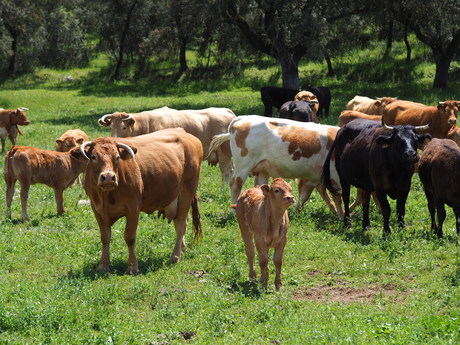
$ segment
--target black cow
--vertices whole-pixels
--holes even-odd
[[[332,193],[337,193],[337,188],[331,185],[329,166],[332,154],[334,154],[336,167],[340,180],[345,211],[344,222],[346,226],[350,224],[349,202],[351,185],[361,189],[363,198],[363,216],[362,225],[364,230],[370,225],[369,218],[369,203],[371,193],[375,192],[378,201],[384,218],[384,233],[390,233],[389,220],[391,210],[386,196],[397,200],[397,212],[399,225],[404,227],[405,204],[410,189],[411,179],[415,169],[415,164],[418,160],[417,148],[423,144],[425,140],[432,137],[428,134],[415,134],[419,130],[427,129],[428,125],[416,127],[410,125],[377,127],[368,120],[356,119],[340,129],[330,151],[324,164],[323,173],[323,182]],[[355,139],[350,142],[346,137],[348,128],[358,127],[363,125],[363,128]]]
[[[456,219],[456,227],[457,235],[460,235],[460,150],[457,144],[453,141],[449,139],[437,139],[435,138],[426,146],[420,159],[419,168],[419,176],[424,188],[425,193],[431,218],[431,229],[436,232],[438,237],[443,237],[442,225],[446,217],[445,204],[453,208]],[[437,212],[438,223],[436,226],[436,210]]]
[[[284,118],[302,122],[311,122],[320,123],[317,117],[312,110],[312,102],[302,101],[289,101],[285,103],[280,107],[279,116],[280,118]]]
[[[272,107],[280,108],[285,102],[294,100],[295,95],[300,91],[298,90],[270,86],[266,86],[261,88],[261,98],[264,105],[264,116],[272,117]],[[331,95],[330,91],[327,87],[321,86],[316,88],[316,87],[303,86],[301,90],[309,91],[313,93],[317,98],[319,102],[318,116],[322,114],[324,109],[325,114],[329,116],[329,111],[331,100]]]

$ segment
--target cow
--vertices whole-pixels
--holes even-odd
[[[46,150],[25,146],[15,146],[5,155],[4,176],[6,187],[6,214],[9,219],[11,216],[11,205],[14,193],[15,181],[19,181],[21,188],[22,221],[28,220],[27,206],[28,196],[30,185],[38,183],[46,185],[53,188],[57,207],[57,213],[61,214],[65,211],[63,203],[63,191],[74,183],[79,174],[85,170],[86,166],[86,162],[75,158],[74,155],[80,149],[77,147],[72,149],[68,152],[58,152]]]
[[[279,113],[279,117],[302,122],[312,122],[319,123],[319,121],[314,110],[314,106],[319,102],[315,101],[305,101],[289,101],[283,104],[280,109]]]
[[[362,112],[350,110],[344,110],[346,111],[342,111],[339,117],[339,121],[338,123],[339,127],[343,127],[346,124],[354,120],[355,119],[363,119],[381,122],[382,116],[380,115],[370,115]]]
[[[28,108],[21,107],[16,109],[0,109],[0,139],[2,146],[2,154],[5,150],[5,142],[7,137],[9,138],[13,146],[16,144],[16,138],[18,133],[23,135],[18,126],[21,125],[29,125],[30,122],[25,113],[28,109]]]
[[[261,99],[264,105],[264,116],[271,117],[272,115],[272,107],[279,109],[285,102],[294,100],[295,96],[298,94],[299,90],[269,86],[261,87]],[[331,95],[330,90],[326,87],[322,86],[318,87],[303,86],[300,90],[309,91],[314,94],[319,102],[319,107],[317,115],[320,116],[324,111],[326,115],[329,115],[329,111],[331,100]]]
[[[334,140],[339,127],[318,124],[310,122],[305,123],[284,119],[276,119],[252,115],[235,117],[230,125],[228,133],[216,136],[211,143],[209,153],[216,149],[222,144],[230,141],[230,145],[235,168],[230,184],[232,195],[232,202],[235,204],[245,181],[250,174],[256,176],[255,185],[265,184],[270,177],[297,178],[301,179],[299,200],[296,207],[298,211],[308,199],[315,186],[318,191],[332,211],[342,217],[341,199],[339,195],[334,195],[335,208],[330,200],[324,186],[320,185],[322,168],[327,154]],[[338,183],[338,175],[335,181]]]
[[[452,140],[460,147],[460,128],[457,126],[453,126],[449,131],[447,135],[447,139],[451,139]]]
[[[396,98],[389,97],[385,97],[374,99],[367,97],[357,95],[347,103],[346,108],[348,110],[352,110],[371,115],[381,115],[385,106],[397,100]]]
[[[458,109],[460,102],[451,100],[439,103],[437,107],[432,106],[414,105],[405,107],[404,103],[398,107],[399,102],[395,102],[386,107],[382,116],[383,121],[388,125],[401,125],[405,124],[415,126],[430,124],[428,132],[433,138],[446,138],[449,132],[453,127],[456,124]]]
[[[89,139],[86,133],[79,129],[71,129],[73,130],[68,130],[56,140],[56,151],[61,152],[66,152],[70,151],[73,147],[78,147],[84,142],[89,140]]]
[[[404,227],[405,204],[410,188],[412,175],[414,174],[415,165],[418,160],[417,148],[424,144],[424,140],[432,138],[429,134],[417,134],[418,131],[426,130],[429,125],[416,127],[410,125],[390,126],[377,127],[373,124],[367,123],[372,121],[358,119],[349,123],[340,129],[325,163],[323,171],[323,183],[333,193],[338,193],[337,187],[333,184],[330,175],[330,160],[335,159],[335,166],[340,179],[340,183],[345,212],[344,219],[345,226],[350,225],[349,198],[351,185],[363,190],[363,213],[362,226],[364,231],[370,225],[369,218],[369,203],[371,193],[375,192],[384,220],[383,230],[385,235],[390,233],[389,218],[391,210],[386,196],[397,200],[397,212],[399,225]],[[351,142],[346,138],[348,129],[356,126],[365,126]]]
[[[235,115],[230,109],[224,108],[210,108],[199,110],[177,110],[166,107],[138,113],[117,112],[112,114],[107,114],[101,117],[98,121],[100,125],[110,127],[112,137],[128,137],[141,135],[157,131],[162,129],[180,127],[200,140],[203,146],[204,152],[207,152],[210,142],[215,135],[227,132],[228,127]],[[233,170],[230,149],[228,144],[221,147],[206,159],[212,165],[218,164],[221,172],[223,181],[228,183]]]
[[[316,117],[317,117],[319,109],[319,102],[317,96],[312,93],[313,92],[307,91],[299,91],[294,98],[295,101],[305,101],[310,102],[311,106],[311,109],[315,116]],[[282,117],[281,114],[280,117]],[[281,113],[281,108],[280,111]]]
[[[274,248],[274,263],[276,271],[275,280],[275,287],[277,291],[281,286],[281,272],[283,253],[287,240],[287,233],[289,220],[287,208],[295,202],[290,184],[285,181],[281,178],[276,178],[270,185],[265,184],[251,188],[243,192],[239,197],[236,205],[233,205],[236,210],[236,215],[244,244],[249,267],[249,279],[256,279],[256,273],[254,269],[254,242],[257,249],[261,274],[260,279],[263,288],[266,289],[268,281],[268,257],[270,248]]]
[[[460,188],[458,182],[460,179],[460,148],[456,143],[449,139],[441,139],[433,138],[426,146],[419,162],[419,176],[423,186],[427,200],[431,219],[431,228],[440,239],[443,235],[443,223],[446,217],[445,204],[453,208],[456,220],[456,232],[460,237]],[[437,215],[438,224],[436,224],[436,213]]]
[[[201,143],[197,138],[180,128],[162,130],[149,134],[127,138],[102,137],[90,142],[85,142],[81,145],[78,157],[88,161],[83,187],[89,198],[93,212],[100,228],[102,247],[101,259],[97,269],[102,272],[108,270],[110,265],[109,250],[111,234],[111,227],[120,217],[127,217],[124,237],[129,251],[127,274],[138,274],[138,263],[135,253],[135,243],[140,211],[150,214],[157,211],[169,221],[173,221],[176,232],[176,241],[171,258],[171,262],[177,262],[185,248],[184,236],[186,229],[187,215],[191,207],[195,239],[201,235],[201,225],[196,194],[203,151]]]

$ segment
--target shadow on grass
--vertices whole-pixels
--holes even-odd
[[[105,279],[114,275],[118,276],[127,275],[126,271],[128,267],[126,260],[120,259],[114,259],[111,264],[109,272],[98,272],[96,269],[98,263],[86,263],[80,270],[72,270],[68,272],[65,277],[71,279],[79,279],[83,278],[91,280]],[[139,274],[144,274],[157,271],[162,268],[168,267],[172,265],[169,255],[162,255],[164,256],[151,257],[144,259],[138,259]]]
[[[233,281],[230,285],[228,289],[229,292],[234,293],[239,293],[249,298],[258,299],[262,297],[262,293],[263,293],[260,287],[256,281],[251,281],[247,280],[245,281]]]

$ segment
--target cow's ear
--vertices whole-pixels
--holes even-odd
[[[75,159],[82,160],[88,160],[88,158],[83,155],[80,149],[80,147],[75,147],[69,151],[71,156],[75,158]]]
[[[76,140],[76,143],[80,145],[84,142],[84,139],[82,138],[80,138]]]
[[[429,134],[418,134],[417,137],[417,141],[418,147],[419,149],[423,149],[428,142],[432,139],[432,136]]]
[[[445,103],[444,102],[440,102],[437,106],[438,110],[444,111],[446,107]]]
[[[129,119],[125,121],[128,126],[133,126],[135,122],[136,121],[132,118]]]
[[[262,190],[264,195],[268,195],[268,194],[270,191],[270,186],[266,184],[265,184],[260,187]]]
[[[380,100],[376,100],[375,103],[376,106],[380,106],[382,103],[382,101]]]
[[[57,139],[56,142],[57,146],[58,145],[62,144],[63,141],[61,139]]]
[[[381,135],[376,139],[376,143],[380,145],[382,148],[386,148],[390,146],[392,139],[392,135],[387,136],[383,135]]]
[[[129,152],[125,149],[123,147],[119,147],[119,151],[121,159],[125,160],[128,159],[133,158]],[[137,152],[137,148],[135,146],[129,145],[129,146],[136,155]]]

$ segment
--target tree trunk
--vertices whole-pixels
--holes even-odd
[[[452,58],[434,48],[432,48],[434,58],[436,66],[435,79],[434,77],[433,88],[447,88],[448,77],[448,73],[450,65]]]
[[[278,59],[281,66],[282,77],[283,85],[286,88],[298,90],[300,86],[299,76],[298,69],[298,62],[294,61],[294,60],[290,54],[286,53]]]
[[[11,50],[12,48],[12,54],[10,58],[9,63],[8,71],[11,76],[14,76],[16,72],[17,51],[17,46],[18,36],[17,32],[13,32],[15,31],[11,32],[10,32],[12,39]]]
[[[183,39],[180,39],[179,58],[180,64],[179,71],[179,75],[181,75],[188,69],[186,57],[186,53],[187,39],[185,38],[181,38]]]
[[[394,19],[390,19],[388,26],[388,30],[386,36],[386,46],[384,54],[383,58],[384,57],[385,58],[389,56],[392,48],[393,38]]]
[[[411,60],[411,48],[409,40],[408,42],[407,29],[407,25],[406,23],[404,30],[404,41],[406,48],[406,62],[410,62]]]
[[[324,52],[324,56],[327,64],[328,70],[328,76],[332,76],[336,73],[335,72],[333,69],[332,63],[330,57],[327,52]]]

